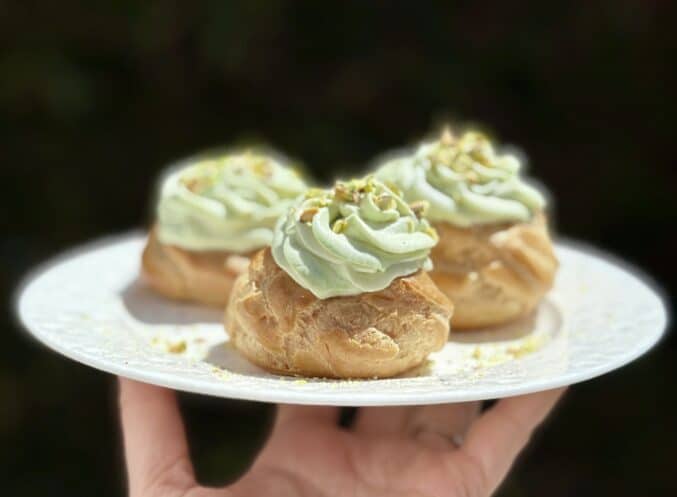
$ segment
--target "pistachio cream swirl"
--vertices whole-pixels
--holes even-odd
[[[355,295],[385,289],[396,278],[414,273],[420,269],[430,270],[429,250],[437,243],[437,233],[422,216],[424,203],[408,205],[392,190],[372,177],[362,179],[336,183],[332,190],[312,189],[291,208],[286,217],[280,219],[272,245],[272,254],[276,262],[295,281],[321,299],[337,296]]]
[[[273,229],[279,217],[284,214],[296,198],[306,190],[306,185],[297,173],[271,156],[250,152],[245,152],[204,159],[179,168],[168,176],[162,185],[157,210],[157,235],[161,243],[175,245],[192,251],[224,251],[236,253],[245,253],[269,245],[273,237]]]
[[[412,154],[394,158],[381,166],[375,174],[382,181],[400,188],[406,201],[426,200],[430,203],[427,216],[433,222],[441,221],[462,227],[478,224],[527,221],[545,206],[545,198],[537,189],[524,182],[519,174],[521,163],[514,155],[497,153],[487,137],[478,132],[466,132],[457,137],[446,130],[438,141],[422,144]]]

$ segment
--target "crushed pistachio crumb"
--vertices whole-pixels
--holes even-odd
[[[468,171],[465,176],[471,182],[478,182],[480,179],[477,173],[476,172],[471,170],[472,171]]]
[[[187,345],[185,340],[179,340],[177,341],[168,343],[167,347],[167,351],[171,353],[178,354],[185,352],[187,348]]]
[[[354,203],[358,203],[360,198],[358,191],[355,189],[349,187],[353,185],[348,185],[344,183],[336,183],[334,190],[334,194],[337,199],[345,201]]]
[[[429,206],[429,202],[422,200],[411,202],[410,207],[418,219],[424,216]]]
[[[347,222],[344,218],[339,218],[334,222],[332,226],[332,230],[333,232],[338,234],[343,232],[347,226]]]
[[[382,210],[391,210],[395,209],[397,205],[395,199],[391,195],[387,194],[380,194],[375,200],[376,205]]]
[[[301,222],[305,222],[310,223],[313,219],[315,215],[319,212],[319,208],[317,207],[311,207],[306,209],[301,213],[299,218]]]
[[[186,188],[190,191],[197,194],[203,185],[203,182],[196,178],[187,178],[182,180],[182,182]]]
[[[269,164],[267,160],[262,158],[251,164],[251,170],[258,176],[267,178],[272,176],[272,169]]]
[[[486,166],[490,166],[491,165],[489,159],[483,150],[479,149],[472,149],[469,153],[470,157],[479,163]]]
[[[479,164],[485,167],[494,167],[494,162],[492,159],[491,147],[488,139],[484,134],[477,132],[466,132],[459,136],[453,135],[449,128],[445,128],[442,133],[439,139],[439,146],[433,151],[429,157],[430,161],[435,165],[446,166],[452,168],[455,172],[465,173],[467,180],[471,182],[480,182],[481,180],[478,174],[472,170],[475,165]]]
[[[451,131],[450,127],[448,125],[443,128],[442,133],[440,139],[440,141],[443,145],[448,146],[452,145],[454,142],[454,136]]]

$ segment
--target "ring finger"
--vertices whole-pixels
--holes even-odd
[[[470,427],[479,414],[481,406],[479,402],[464,403],[448,405],[431,405],[419,407],[408,421],[406,428],[408,435],[425,445],[434,448],[444,449],[450,446],[457,448],[461,446]]]
[[[358,411],[357,419],[355,425],[355,431],[376,436],[399,434],[419,440],[427,445],[438,447],[453,445],[459,446],[468,429],[479,413],[480,407],[479,401],[470,403],[405,407],[385,407],[363,408]]]

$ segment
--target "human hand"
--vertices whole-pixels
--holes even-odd
[[[506,475],[516,457],[528,442],[531,434],[551,410],[565,389],[560,389],[504,399],[479,416],[479,403],[402,407],[359,408],[354,427],[347,429],[338,426],[338,408],[280,405],[270,438],[248,472],[235,484],[222,488],[201,487],[195,480],[184,428],[174,392],[163,388],[120,378],[120,405],[130,497],[304,497],[349,496],[483,497],[491,495]]]

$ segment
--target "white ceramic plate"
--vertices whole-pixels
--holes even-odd
[[[181,390],[231,398],[288,403],[340,405],[395,405],[441,403],[497,398],[542,390],[572,384],[609,372],[641,356],[661,338],[667,323],[666,310],[660,298],[639,277],[609,261],[609,256],[568,244],[557,244],[557,254],[561,263],[555,286],[531,317],[505,328],[453,333],[447,345],[420,368],[399,378],[374,380],[343,380],[309,379],[272,375],[252,365],[230,348],[221,321],[221,311],[173,302],[155,295],[136,279],[145,235],[136,233],[107,239],[79,248],[36,270],[24,286],[16,303],[21,321],[34,337],[67,357],[110,373]]]

